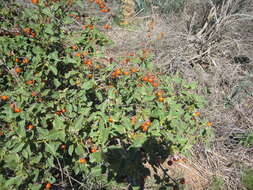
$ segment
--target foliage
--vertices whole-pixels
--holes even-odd
[[[249,168],[245,170],[242,175],[242,182],[247,189],[248,190],[253,190],[253,169],[249,169]]]
[[[69,0],[41,1],[34,0],[27,6],[15,3],[8,3],[0,9],[1,20],[0,53],[0,140],[0,180],[2,189],[48,189],[56,187],[64,187],[85,188],[91,177],[95,180],[101,176],[114,184],[118,181],[140,186],[140,182],[148,173],[143,164],[144,160],[152,165],[157,165],[157,157],[164,157],[169,154],[186,153],[193,144],[200,140],[207,139],[211,129],[203,119],[198,111],[204,104],[204,100],[193,92],[198,86],[194,83],[187,83],[178,76],[168,76],[152,67],[152,55],[146,49],[117,60],[112,58],[108,58],[103,54],[105,46],[110,42],[99,30],[96,20],[81,14],[86,9],[80,1],[73,2]],[[101,13],[105,14],[110,10],[98,3]]]
[[[212,183],[208,189],[211,190],[220,190],[224,189],[224,185],[225,183],[223,179],[216,177],[214,177],[212,181]]]

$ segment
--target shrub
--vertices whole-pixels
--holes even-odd
[[[1,91],[0,110],[0,149],[0,181],[2,189],[38,189],[60,187],[84,188],[92,176],[95,181],[101,174],[114,183],[119,178],[127,179],[128,183],[140,185],[139,183],[132,182],[132,178],[141,179],[147,169],[143,165],[144,159],[152,164],[157,164],[157,157],[165,155],[179,153],[186,153],[188,149],[202,137],[206,137],[210,130],[206,121],[202,120],[198,109],[204,105],[204,100],[193,92],[198,86],[194,83],[187,83],[178,76],[168,76],[152,67],[152,55],[146,49],[118,60],[111,58],[105,58],[103,51],[105,45],[111,42],[99,30],[94,19],[86,18],[80,14],[85,8],[81,1],[39,1],[32,1],[33,5],[27,6],[13,3],[1,9],[1,25],[2,30],[0,38],[0,87]]]

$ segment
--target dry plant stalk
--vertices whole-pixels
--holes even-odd
[[[121,13],[123,17],[123,21],[122,24],[125,25],[129,24],[129,20],[135,13],[135,1],[133,0],[122,0],[122,13]]]

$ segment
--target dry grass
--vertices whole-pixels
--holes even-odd
[[[197,174],[192,176],[203,176],[206,185],[210,184],[213,176],[217,176],[225,181],[226,189],[244,189],[240,179],[241,173],[241,168],[245,165],[253,167],[253,147],[244,147],[239,143],[242,138],[237,135],[245,136],[248,132],[253,130],[253,62],[253,11],[253,2],[249,1],[233,0],[228,0],[223,4],[201,3],[194,3],[190,0],[181,16],[165,15],[158,14],[157,9],[152,11],[153,15],[143,16],[138,15],[133,18],[133,27],[123,28],[116,26],[112,30],[107,33],[116,44],[113,48],[109,49],[110,55],[119,55],[144,48],[149,48],[155,53],[154,64],[169,73],[180,72],[185,79],[192,81],[198,81],[200,86],[199,93],[204,94],[209,101],[207,109],[203,110],[204,115],[212,121],[216,132],[216,136],[208,149],[199,143],[192,151],[191,167]],[[188,189],[208,189],[203,186],[203,180],[201,180],[201,185],[197,188],[194,185]],[[160,40],[158,36],[162,34],[164,35]],[[152,21],[154,25],[150,27]]]

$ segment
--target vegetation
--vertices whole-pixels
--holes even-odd
[[[145,167],[144,163],[148,163],[154,167],[158,167],[170,155],[187,154],[189,149],[200,140],[207,140],[211,132],[211,123],[204,119],[199,111],[205,104],[203,98],[197,95],[195,91],[197,87],[196,83],[188,83],[177,75],[167,75],[152,64],[152,54],[147,48],[116,59],[106,57],[104,48],[112,42],[99,29],[110,29],[109,25],[101,26],[97,24],[98,18],[87,17],[81,13],[88,9],[79,1],[72,1],[68,0],[54,1],[32,0],[28,5],[16,3],[6,3],[1,7],[0,66],[0,87],[1,91],[0,112],[1,138],[0,167],[0,181],[2,189],[48,189],[63,188],[86,189],[98,188],[98,184],[109,186],[124,183],[134,188],[139,188],[143,186],[145,177],[150,174],[149,169]],[[102,1],[89,1],[96,4],[101,13],[106,15],[111,9]],[[185,183],[185,179],[177,179],[169,178],[168,184],[175,188]],[[181,157],[174,157],[174,161],[178,161]],[[96,181],[101,181],[95,185]]]

